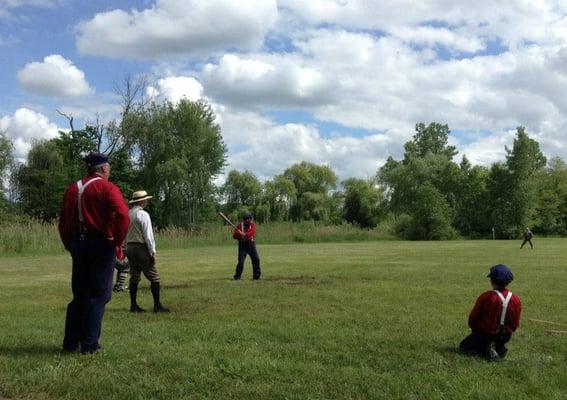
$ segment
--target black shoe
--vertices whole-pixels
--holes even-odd
[[[157,313],[167,313],[171,311],[169,309],[164,307],[160,304],[158,304],[154,306],[154,312]]]
[[[142,313],[146,312],[146,310],[141,308],[141,307],[136,304],[137,305],[132,305],[130,308],[130,312],[135,313]]]
[[[508,350],[507,349],[506,347],[502,345],[503,346],[496,346],[496,350],[500,358],[500,359],[504,359]]]
[[[239,276],[235,276],[232,278],[236,281],[241,280],[241,277]]]
[[[260,279],[259,275],[258,277],[253,277],[253,280],[260,280]]]

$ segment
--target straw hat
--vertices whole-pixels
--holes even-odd
[[[148,199],[150,199],[154,196],[149,196],[145,190],[141,190],[133,193],[132,198],[129,202],[129,204],[135,203]]]

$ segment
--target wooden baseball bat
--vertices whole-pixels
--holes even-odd
[[[238,230],[238,232],[242,235],[244,235],[244,233],[233,224],[230,220],[224,213],[220,212],[219,211],[219,215],[228,223],[234,228]]]

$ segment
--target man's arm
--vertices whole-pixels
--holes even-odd
[[[120,190],[117,186],[111,183],[110,189],[108,192],[107,200],[114,219],[113,230],[113,237],[112,239],[115,246],[121,246],[124,240],[130,223],[129,212],[128,208]]]
[[[156,248],[152,225],[150,217],[148,213],[144,210],[141,210],[137,213],[137,217],[140,222],[142,228],[142,232],[146,246],[147,246],[148,251],[153,258],[156,254]]]

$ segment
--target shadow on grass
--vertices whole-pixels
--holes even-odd
[[[461,352],[459,348],[456,346],[438,346],[440,347],[436,347],[436,349],[439,353],[446,354],[465,355],[465,354]]]
[[[16,357],[34,355],[58,355],[63,354],[61,347],[51,344],[19,344],[12,346],[4,345],[0,345],[0,355],[3,355]]]

